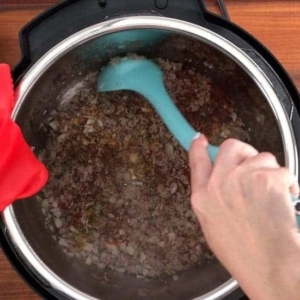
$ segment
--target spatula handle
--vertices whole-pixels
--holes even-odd
[[[186,119],[179,110],[170,97],[162,81],[152,81],[153,88],[150,90],[144,87],[140,93],[144,95],[148,99],[162,119],[169,130],[172,134],[178,141],[183,148],[188,152],[193,140],[197,134],[197,131],[190,125]],[[209,145],[208,149],[208,153],[210,158],[212,162],[214,162],[220,147]]]
[[[213,162],[214,163],[218,154],[219,150],[219,147],[212,145],[208,144],[210,145],[207,148],[208,154],[210,158],[211,162]]]
[[[294,197],[296,196],[291,195],[291,199],[293,203],[295,209],[296,215],[297,220],[298,228],[300,228],[300,202],[299,198]]]

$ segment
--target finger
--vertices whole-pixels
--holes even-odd
[[[283,179],[285,188],[289,193],[288,197],[284,197],[289,205],[290,205],[291,211],[291,212],[295,213],[295,209],[291,202],[295,202],[294,201],[293,197],[291,200],[291,195],[292,195],[296,198],[300,197],[299,196],[299,185],[297,179],[295,175],[290,173],[290,171],[286,168],[280,168],[278,171],[273,169],[273,173],[274,171],[278,177],[277,179],[275,178],[276,187],[279,188],[281,187],[280,181]]]
[[[254,156],[248,158],[241,163],[240,166],[241,167],[245,168],[247,171],[263,168],[280,168],[280,166],[276,158],[273,154],[266,152],[262,152]]]
[[[262,152],[255,156],[249,158],[244,161],[239,167],[245,168],[244,169],[244,171],[248,172],[251,170],[259,169],[263,168],[272,169],[280,169],[280,172],[284,173],[285,181],[288,188],[289,186],[290,192],[291,194],[297,197],[298,197],[299,193],[299,185],[297,179],[294,174],[290,173],[287,168],[281,168],[276,158],[273,154],[266,152]]]
[[[300,190],[298,181],[297,177],[293,174],[290,173],[290,193],[297,198],[299,197]]]
[[[282,225],[287,228],[291,229],[291,224],[296,225],[295,210],[291,196],[290,188],[295,182],[295,176],[291,175],[291,174],[287,168],[282,167],[277,169],[271,168],[263,168],[256,170],[261,175],[257,178],[260,183],[258,189],[255,190],[258,192],[258,197],[255,199],[259,199],[267,205],[266,208],[268,208],[271,216],[275,218],[281,216],[283,221]],[[282,229],[282,226],[278,226],[278,230]],[[265,197],[259,197],[259,195],[265,195]],[[268,204],[270,201],[272,205]]]
[[[275,178],[276,185],[278,188],[282,188],[289,191],[293,196],[298,197],[299,195],[299,185],[296,178],[294,174],[291,174],[289,170],[288,169],[284,167],[281,167],[276,170],[274,168],[273,171],[269,169],[269,172],[273,173],[277,178],[278,179]]]
[[[206,184],[212,172],[212,165],[208,155],[207,150],[208,142],[205,136],[202,133],[199,138],[195,139],[192,144],[191,148],[189,152],[189,164],[191,171],[191,183],[192,193],[196,192],[198,188]]]
[[[221,144],[220,149],[218,155],[216,159],[215,166],[213,172],[215,175],[221,178],[224,178],[226,174],[227,174],[247,159],[251,157],[255,156],[259,153],[255,148],[250,145],[235,139],[227,139]]]

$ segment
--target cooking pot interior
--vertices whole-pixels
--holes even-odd
[[[236,137],[248,142],[261,151],[270,151],[275,153],[280,163],[284,163],[283,147],[280,133],[272,112],[262,93],[245,71],[220,51],[202,41],[189,37],[161,30],[143,29],[144,30],[122,32],[96,38],[81,45],[61,57],[41,75],[27,96],[17,116],[17,122],[21,127],[27,141],[38,155],[45,149],[49,136],[49,125],[51,114],[64,101],[71,101],[75,94],[80,92],[82,82],[89,82],[92,92],[97,99],[96,76],[104,65],[113,57],[134,53],[155,59],[182,64],[187,73],[192,68],[204,77],[210,86],[208,96],[212,103],[208,109],[204,104],[200,111],[191,109],[189,103],[193,102],[193,91],[189,94],[183,95],[181,99],[172,92],[172,80],[166,84],[175,102],[191,124],[199,131],[205,133],[213,144],[220,144],[226,137]],[[67,256],[57,241],[52,237],[56,234],[45,225],[45,217],[42,213],[40,202],[34,196],[32,199],[18,202],[13,206],[16,218],[27,241],[39,258],[56,274],[63,280],[86,294],[103,299],[192,299],[205,294],[225,283],[231,277],[216,259],[180,272],[177,281],[172,276],[162,279],[153,279],[145,277],[138,278],[134,275],[99,268],[74,257]],[[239,126],[227,125],[240,120]],[[187,78],[186,84],[193,82],[193,78]],[[178,73],[173,79],[173,84],[177,79]]]

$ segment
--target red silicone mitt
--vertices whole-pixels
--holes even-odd
[[[2,211],[17,199],[26,198],[35,194],[46,184],[48,177],[48,172],[44,165],[36,158],[28,144],[26,142],[19,127],[10,117],[14,104],[14,97],[13,84],[9,66],[5,64],[0,64],[0,211]]]

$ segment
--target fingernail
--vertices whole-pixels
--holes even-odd
[[[193,138],[193,141],[197,139],[201,136],[201,133],[199,132],[197,132]]]
[[[208,141],[205,135],[198,132],[199,133],[196,133],[193,139],[193,141],[198,140],[199,140],[198,144],[200,141],[203,147],[207,147],[208,143]]]

